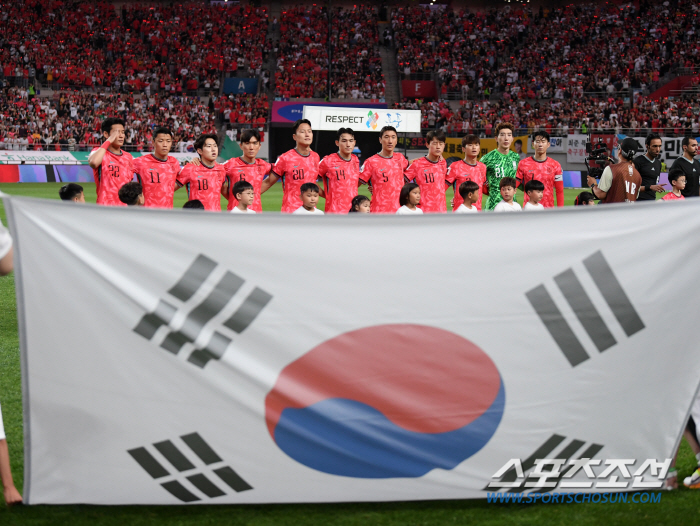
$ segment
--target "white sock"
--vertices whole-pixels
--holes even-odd
[[[700,453],[697,453],[695,456],[697,460],[698,464],[699,467],[700,465]]]

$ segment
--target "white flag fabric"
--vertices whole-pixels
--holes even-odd
[[[271,214],[241,216],[191,211],[100,207],[25,198],[4,198],[16,245],[16,277],[25,407],[25,501],[31,504],[206,504],[409,500],[484,498],[494,475],[511,459],[520,459],[526,473],[538,458],[632,459],[631,472],[648,460],[672,458],[699,384],[700,356],[692,316],[700,296],[700,284],[692,278],[699,258],[700,201],[628,206],[575,207],[533,214],[308,217]],[[570,480],[586,481],[583,471]]]

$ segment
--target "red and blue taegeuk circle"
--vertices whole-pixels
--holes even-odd
[[[434,327],[410,324],[395,324],[369,327],[342,334],[319,345],[284,368],[265,400],[267,428],[279,448],[296,461],[321,472],[350,477],[371,478],[419,477],[436,468],[451,469],[483,448],[496,431],[504,412],[505,394],[503,382],[494,362],[478,346],[457,334]]]

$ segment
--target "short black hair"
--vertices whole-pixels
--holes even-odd
[[[195,151],[202,149],[206,143],[207,139],[213,139],[216,143],[218,147],[219,141],[217,134],[201,134],[196,140],[194,144]]]
[[[351,207],[348,213],[356,213],[358,208],[363,202],[368,201],[369,203],[370,199],[366,196],[362,195],[358,195],[352,198]]]
[[[111,128],[115,125],[120,125],[125,126],[125,121],[120,118],[107,118],[102,122],[101,127],[101,131],[105,133],[110,134],[111,132]]]
[[[250,189],[254,189],[253,185],[247,181],[243,180],[239,180],[233,185],[232,190],[232,194],[234,198],[239,194],[246,190]]]
[[[661,140],[661,138],[660,134],[653,132],[648,134],[645,140],[645,144],[647,148],[648,148],[651,143],[651,141],[657,139]]]
[[[307,191],[311,191],[317,193],[321,192],[320,191],[319,186],[314,183],[308,182],[303,184],[302,184],[300,188],[300,193],[303,194],[307,192]]]
[[[154,131],[153,136],[153,138],[154,142],[158,135],[162,134],[164,135],[168,135],[172,138],[174,138],[172,131],[169,128],[165,127],[159,127]]]
[[[458,191],[459,195],[464,199],[471,193],[479,191],[479,186],[475,181],[468,180],[460,184]]]
[[[692,138],[692,140],[696,140],[696,138],[695,137],[691,137],[687,136],[683,138],[681,145],[684,146],[689,146],[689,142]]]
[[[79,195],[85,191],[82,186],[78,184],[74,183],[68,183],[60,188],[59,192],[59,196],[61,200],[68,201],[72,200]]]
[[[544,139],[548,142],[550,141],[550,137],[549,133],[543,130],[534,131],[531,137],[533,142],[539,137],[545,138]]]
[[[517,182],[515,178],[511,177],[502,177],[499,183],[499,189],[504,187],[509,186],[515,189],[517,186]]]
[[[337,131],[337,135],[336,140],[340,140],[340,139],[343,134],[347,134],[352,136],[354,139],[354,131],[350,128],[341,128]]]
[[[594,202],[595,201],[595,197],[591,192],[585,191],[583,192],[582,192],[575,198],[574,205],[585,205],[590,202]]]
[[[303,124],[308,124],[311,128],[311,122],[307,119],[298,119],[298,120],[294,122],[293,127],[292,125],[293,134],[297,134],[296,133],[299,127]]]
[[[530,191],[544,191],[545,187],[543,183],[542,182],[538,180],[533,179],[525,183],[524,189],[525,193],[529,192]]]
[[[434,139],[440,142],[446,142],[446,134],[441,130],[430,130],[426,135],[425,139],[426,145],[430,143]]]
[[[473,134],[467,134],[462,140],[462,145],[463,149],[466,145],[474,144],[476,144],[480,145],[480,139],[477,135]]]
[[[677,167],[673,169],[668,173],[668,179],[669,183],[678,179],[679,177],[686,176],[685,172],[679,167]]]
[[[240,143],[248,143],[253,137],[260,143],[260,132],[256,129],[246,129],[241,132],[240,138]]]
[[[407,183],[402,187],[399,198],[399,202],[400,206],[405,206],[408,202],[408,197],[411,191],[415,189],[415,188],[419,188],[419,185],[415,183]]]
[[[183,206],[183,209],[205,209],[204,205],[203,204],[200,200],[196,199],[192,200],[188,200]]]
[[[130,206],[137,205],[139,196],[143,193],[141,184],[137,182],[130,182],[125,184],[119,189],[118,194],[120,201]]]
[[[392,131],[398,135],[398,133],[394,126],[384,126],[380,131],[380,137],[383,137],[384,134],[389,131]]]

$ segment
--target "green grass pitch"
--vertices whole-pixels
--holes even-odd
[[[663,493],[659,504],[489,504],[484,501],[466,500],[390,503],[211,506],[127,506],[109,507],[80,505],[16,507],[8,510],[0,503],[0,525],[92,525],[96,524],[133,525],[205,525],[222,524],[259,526],[276,525],[436,525],[459,524],[508,525],[587,525],[692,524],[697,522],[700,511],[700,492],[682,488],[676,491]],[[23,481],[23,440],[20,368],[14,276],[0,277],[0,399],[9,446],[15,483],[21,492]],[[60,184],[42,183],[38,184],[0,184],[0,190],[9,194],[56,199]],[[695,459],[684,440],[678,460],[680,479],[694,471]],[[281,205],[281,186],[277,185],[262,197],[265,210],[279,210]],[[87,201],[95,202],[94,184],[84,184]],[[180,190],[176,195],[175,207],[182,206],[186,199],[185,190]],[[572,203],[579,190],[568,189],[565,193],[567,206]],[[0,204],[0,216],[6,224],[4,208]]]

